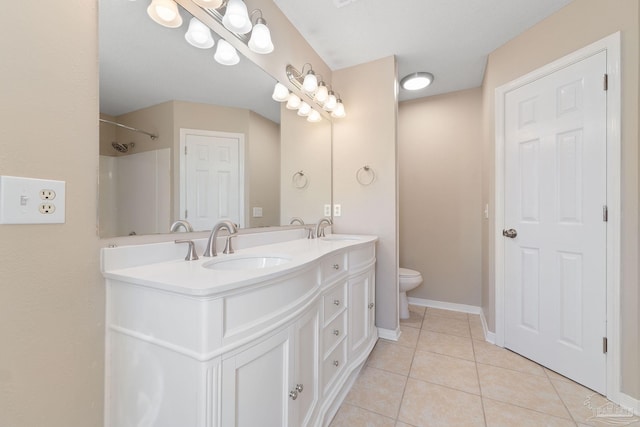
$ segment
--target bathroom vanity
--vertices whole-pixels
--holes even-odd
[[[247,247],[242,235],[237,237],[240,249],[235,254],[185,261],[186,246],[167,243],[102,249],[102,266],[107,288],[106,341],[106,426],[281,427],[328,426],[378,338],[375,324],[375,236],[333,235],[317,239],[298,238],[282,242]],[[200,254],[204,245],[202,239],[195,242]]]

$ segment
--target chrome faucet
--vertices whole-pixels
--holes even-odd
[[[184,220],[178,220],[174,222],[173,222],[170,227],[170,232],[177,232],[180,227],[184,228],[186,232],[193,232],[193,229],[191,225],[188,221]]]
[[[301,218],[297,217],[293,217],[290,222],[290,225],[293,225],[295,223],[299,223],[301,225],[305,225],[303,220]]]
[[[321,219],[318,223],[316,227],[315,234],[315,236],[319,238],[321,237],[325,237],[325,233],[324,231],[325,227],[333,224],[331,219],[327,217]],[[322,224],[327,224],[325,225]]]
[[[237,234],[237,229],[236,225],[232,222],[228,220],[221,220],[214,226],[209,237],[205,251],[203,256],[210,257],[217,256],[216,246],[216,242],[218,233],[221,229],[226,229],[230,235],[227,238],[225,247],[223,251],[224,254],[230,254],[234,253],[231,243],[231,239]]]

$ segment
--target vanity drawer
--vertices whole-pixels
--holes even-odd
[[[346,295],[346,282],[336,286],[327,294],[323,298],[323,324],[327,324],[329,322],[340,312],[345,309],[347,300]]]
[[[328,324],[323,330],[323,344],[324,354],[326,354],[333,349],[338,342],[342,340],[345,336],[347,331],[346,324],[346,312],[342,311],[344,312],[341,314]]]
[[[322,263],[321,269],[322,279],[323,284],[329,283],[333,278],[337,277],[342,274],[347,272],[347,252],[328,256]]]
[[[335,380],[340,372],[342,372],[346,364],[346,340],[343,340],[331,353],[330,355],[326,357],[323,363],[322,378],[323,391],[325,392],[331,389],[331,385]]]

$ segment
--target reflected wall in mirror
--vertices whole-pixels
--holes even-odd
[[[154,141],[147,135],[100,122],[100,160],[98,230],[102,238],[138,234],[167,233],[173,220],[186,219],[198,224],[195,229],[210,229],[220,216],[231,219],[243,227],[260,227],[289,224],[293,217],[300,217],[308,224],[322,218],[324,204],[331,204],[331,122],[309,123],[270,98],[276,80],[244,57],[237,66],[223,66],[213,60],[214,49],[196,49],[183,39],[191,15],[181,9],[183,26],[175,30],[156,25],[146,14],[147,1],[100,0],[100,117],[157,135]],[[296,171],[304,171],[307,185],[298,189],[292,179]],[[210,157],[232,165],[230,169],[215,160],[204,167],[201,160]],[[199,216],[205,216],[201,221],[194,221]]]

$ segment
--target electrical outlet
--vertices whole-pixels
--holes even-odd
[[[50,189],[43,189],[41,190],[40,191],[40,198],[43,200],[51,200],[55,199],[56,195],[55,191]]]
[[[333,216],[336,217],[340,217],[341,215],[341,206],[340,204],[336,204],[334,205],[334,209]]]
[[[8,176],[0,176],[0,224],[41,224],[50,223],[61,224],[65,222],[65,181],[60,181]]]
[[[324,212],[323,216],[327,217],[331,216],[331,205],[329,204],[325,204],[324,207]]]
[[[39,212],[42,214],[53,214],[55,211],[55,205],[51,203],[43,203],[39,205]]]

